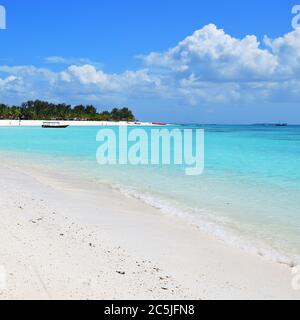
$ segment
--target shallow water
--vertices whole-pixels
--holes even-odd
[[[38,161],[40,165],[51,166],[116,186],[123,192],[136,197],[160,209],[166,214],[177,215],[196,224],[201,228],[224,240],[250,251],[258,253],[276,261],[288,263],[300,261],[300,126],[280,127],[246,126],[198,126],[205,129],[205,170],[202,176],[185,176],[183,166],[99,166],[96,161],[96,153],[99,143],[95,140],[99,128],[91,127],[70,127],[64,130],[47,130],[36,127],[0,128],[0,151],[16,154],[19,160],[29,161]],[[196,126],[174,126],[180,130]],[[152,128],[144,127],[148,131]],[[112,130],[118,130],[115,126]]]

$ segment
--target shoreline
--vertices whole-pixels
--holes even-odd
[[[60,122],[61,125],[67,125],[79,127],[94,126],[155,126],[155,124],[148,122],[120,122],[98,121],[60,121],[52,120],[55,122]],[[42,126],[44,122],[50,122],[52,121],[46,120],[20,120],[22,121],[16,120],[0,120],[0,127],[40,127]]]
[[[179,207],[160,196],[141,191],[134,187],[133,188],[125,184],[114,181],[109,181],[106,179],[99,181],[99,177],[88,174],[84,174],[88,168],[83,168],[79,165],[72,167],[73,163],[68,162],[62,165],[61,161],[66,161],[66,158],[62,158],[57,163],[52,156],[44,154],[33,154],[29,153],[1,152],[2,162],[13,161],[14,166],[21,166],[23,171],[30,172],[51,170],[53,176],[57,176],[58,172],[63,177],[73,176],[76,180],[93,182],[107,189],[120,193],[124,197],[134,199],[153,209],[163,216],[175,219],[198,229],[199,231],[212,237],[216,240],[224,243],[230,247],[241,250],[246,253],[260,257],[269,262],[285,265],[291,268],[299,265],[299,255],[293,255],[276,248],[269,243],[265,242],[263,238],[256,239],[254,235],[246,234],[230,225],[225,225],[208,216],[200,216],[188,207]]]
[[[291,284],[293,277],[291,268],[271,262],[229,246],[179,219],[162,215],[158,210],[138,200],[126,197],[119,192],[108,187],[66,175],[55,176],[48,172],[4,163],[0,171],[0,190],[4,197],[0,200],[1,224],[0,264],[8,270],[8,289],[0,294],[0,299],[14,298],[19,299],[167,299],[300,299],[300,292],[294,291]]]

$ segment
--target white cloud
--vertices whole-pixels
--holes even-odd
[[[10,76],[4,79],[1,79],[0,77],[0,87],[3,87],[10,83],[14,82],[19,78],[12,76]]]
[[[162,53],[154,52],[141,57],[149,69],[165,76],[175,89],[189,102],[196,105],[204,102],[211,103],[236,103],[277,101],[300,101],[300,95],[297,87],[300,83],[300,28],[294,31],[271,41],[268,37],[264,37],[264,47],[255,36],[247,36],[242,39],[234,38],[212,24],[198,30],[174,47]]]
[[[49,56],[44,59],[44,62],[47,64],[69,65],[83,65],[90,64],[95,66],[99,68],[103,67],[103,64],[98,62],[96,62],[86,58],[77,58],[67,57],[69,58],[58,56]]]
[[[171,71],[184,74],[195,75],[199,80],[222,81],[236,81],[257,79],[259,80],[268,78],[273,75],[278,66],[277,57],[268,51],[260,48],[260,44],[255,36],[247,36],[241,40],[236,39],[226,34],[223,30],[219,29],[214,25],[210,24],[199,30],[181,42],[175,47],[163,53],[152,53],[142,59],[150,66],[154,66],[163,67]]]
[[[218,104],[260,102],[300,102],[299,86],[300,82],[300,29],[294,31],[273,40],[265,37],[262,45],[255,36],[246,36],[241,39],[234,38],[210,23],[165,52],[155,52],[142,56],[143,66],[138,70],[129,70],[122,73],[106,73],[97,65],[82,59],[76,62],[62,57],[48,57],[47,62],[52,63],[69,64],[61,72],[54,72],[47,68],[39,68],[32,66],[0,66],[0,98],[5,99],[9,95],[18,100],[24,100],[34,98],[44,98],[69,102],[122,103],[129,101],[153,100],[162,99],[183,104],[200,105],[204,103],[211,104]]]
[[[78,80],[81,84],[85,84],[86,85],[91,84],[106,85],[107,85],[109,81],[108,80],[109,76],[107,75],[102,71],[101,70],[97,71],[97,69],[93,66],[92,65],[76,66],[74,65],[69,67],[67,71],[65,71],[70,77],[70,79]]]
[[[292,78],[299,77],[300,73],[300,28],[296,29],[296,30],[276,39],[272,40],[265,36],[264,41],[267,46],[271,49],[272,53],[277,58],[280,67],[278,71],[283,75]]]
[[[65,57],[55,56],[45,57],[45,62],[51,64],[63,64],[68,63],[68,59],[64,58]]]

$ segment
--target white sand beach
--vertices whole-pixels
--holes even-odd
[[[147,126],[151,126],[154,124],[147,122],[118,122],[96,121],[58,121],[61,125],[80,126],[84,127],[87,126],[101,126],[126,126],[131,125],[129,126],[140,125]],[[0,120],[0,127],[36,127],[34,126],[40,127],[42,126],[44,122],[50,122],[46,120],[20,120],[22,121],[16,120]]]
[[[300,292],[292,289],[292,272],[288,266],[269,262],[231,247],[203,233],[196,227],[175,218],[163,216],[159,211],[135,199],[128,198],[117,191],[91,182],[84,182],[75,178],[35,168],[2,161],[0,171],[0,264],[6,271],[6,288],[0,292],[0,299],[300,299]]]

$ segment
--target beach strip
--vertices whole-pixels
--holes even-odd
[[[155,124],[150,122],[125,122],[127,121],[120,122],[98,121],[61,121],[53,120],[53,122],[58,122],[62,125],[66,125],[78,127],[83,126],[81,127],[92,126],[96,127],[111,126],[155,126]],[[40,127],[46,122],[52,122],[48,120],[0,120],[0,127]]]

